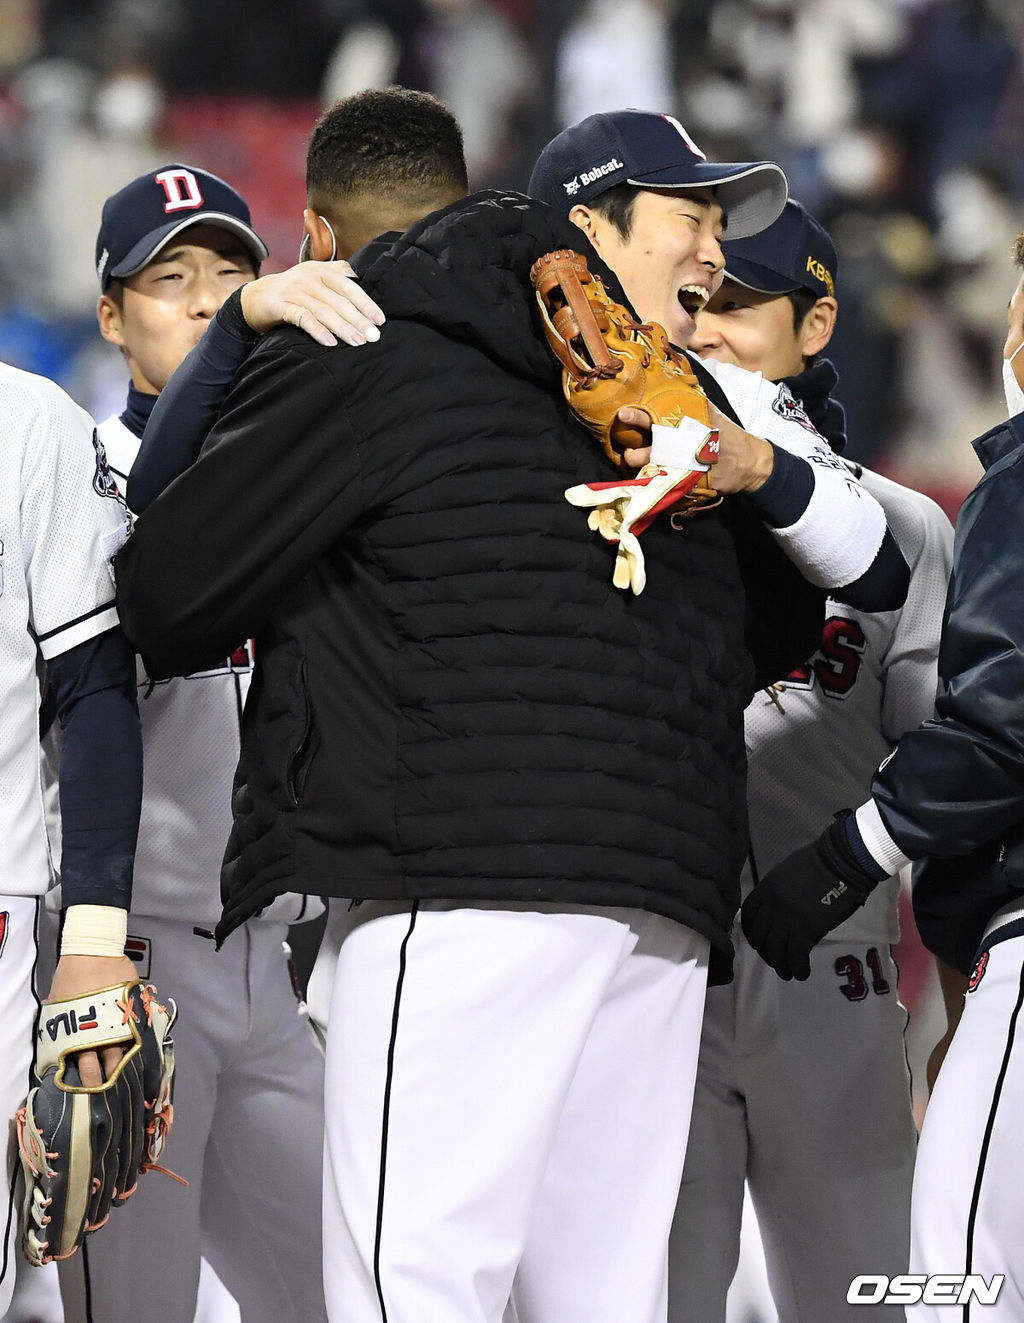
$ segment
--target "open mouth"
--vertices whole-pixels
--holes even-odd
[[[694,284],[682,286],[678,292],[677,297],[680,304],[690,316],[695,317],[704,308],[710,297],[710,291],[702,286]]]

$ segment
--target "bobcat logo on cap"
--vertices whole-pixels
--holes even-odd
[[[625,168],[624,164],[616,155],[604,163],[582,172],[571,180],[563,184],[568,196],[574,196],[581,187],[594,183],[617,170],[621,170]]]

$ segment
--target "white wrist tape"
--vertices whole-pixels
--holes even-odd
[[[119,907],[83,904],[71,905],[67,910],[62,934],[60,956],[77,955],[115,957],[123,956],[127,933],[127,911]]]
[[[866,572],[878,554],[886,529],[885,514],[866,488],[843,472],[801,457],[813,467],[815,484],[806,508],[797,521],[789,526],[769,530],[784,552],[812,584],[827,588],[838,587],[837,597],[842,598],[841,586],[849,585]]]
[[[707,471],[711,466],[696,457],[709,438],[716,435],[714,429],[691,417],[685,417],[675,428],[655,423],[652,427],[652,441],[651,462],[667,468],[677,468],[689,471]],[[717,445],[714,451],[717,458]]]

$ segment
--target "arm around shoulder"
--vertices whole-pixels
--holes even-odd
[[[195,462],[229,392],[234,377],[251,352],[258,337],[247,326],[240,310],[241,290],[236,290],[220,309],[202,338],[172,375],[155,403],[129,477],[126,495],[130,509],[140,515],[170,483]]]
[[[322,361],[325,354],[355,353],[342,347],[332,350],[299,344],[291,331],[266,336],[248,358],[198,459],[137,521],[133,535],[116,560],[118,604],[126,634],[144,655],[154,677],[188,673],[211,663],[260,630],[281,597],[361,512],[363,501],[358,457],[337,372]]]

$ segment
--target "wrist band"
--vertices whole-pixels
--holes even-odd
[[[882,872],[886,875],[894,875],[911,860],[901,850],[889,834],[879,812],[876,802],[872,797],[856,810],[853,821],[866,851]]]
[[[700,469],[706,471],[711,466],[700,458],[710,437],[717,437],[716,430],[691,417],[684,417],[675,427],[659,424],[652,424],[652,441],[651,462],[667,467],[677,467],[689,470]]]
[[[114,957],[123,957],[127,933],[127,910],[114,906],[75,904],[67,908],[61,941],[60,956],[76,955]]]

